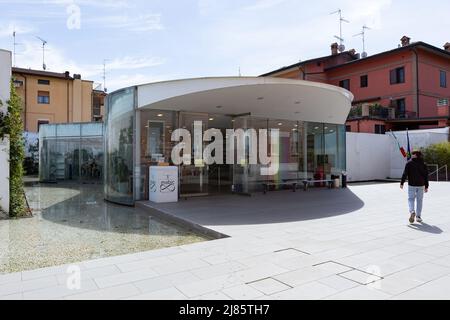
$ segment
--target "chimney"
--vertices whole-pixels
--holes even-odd
[[[331,54],[334,55],[338,55],[338,45],[337,43],[333,43],[332,45],[331,43]]]
[[[356,54],[356,50],[354,49],[352,49],[348,51],[349,54],[353,56],[357,55]]]
[[[70,72],[69,71],[65,71],[64,74],[66,78],[69,78],[70,76]]]
[[[400,39],[401,41],[401,46],[404,47],[410,45],[410,40],[412,39],[408,38],[410,37],[404,36]]]
[[[445,51],[450,52],[450,42],[447,42],[444,46]]]
[[[81,79],[81,75],[79,74],[75,74],[74,73],[73,78],[76,79],[80,80]]]

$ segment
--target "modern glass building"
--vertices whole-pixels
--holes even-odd
[[[39,179],[43,182],[70,181],[103,183],[104,150],[103,129],[103,123],[96,122],[94,123],[49,124],[40,126],[39,135]]]
[[[226,193],[250,194],[261,190],[264,182],[275,182],[290,179],[330,179],[332,175],[340,175],[345,169],[345,123],[353,98],[352,94],[344,89],[328,85],[297,80],[251,77],[227,78],[205,78],[170,81],[130,87],[111,93],[107,99],[105,127],[105,196],[108,201],[132,206],[136,200],[147,200],[149,195],[149,167],[163,163],[172,165],[171,152],[177,142],[171,141],[172,132],[178,128],[185,128],[194,136],[193,121],[202,121],[203,129],[216,128],[226,136],[226,129],[268,129],[279,129],[278,149],[280,166],[276,175],[260,175],[261,164],[249,164],[248,159],[239,159],[233,164],[220,164],[206,165],[192,160],[192,165],[179,165],[179,191],[181,197]],[[245,149],[251,148],[251,140],[244,137]]]

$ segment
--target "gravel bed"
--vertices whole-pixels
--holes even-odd
[[[15,272],[105,257],[131,253],[204,241],[208,239],[174,225],[153,218],[140,209],[120,206],[105,202],[102,198],[102,187],[95,185],[57,185],[37,185],[26,188],[27,196],[34,215],[32,218],[5,220],[0,220],[0,273]]]

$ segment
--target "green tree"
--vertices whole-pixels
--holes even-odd
[[[425,161],[429,164],[436,164],[440,166],[448,165],[450,168],[450,142],[442,142],[440,143],[434,144],[422,149],[424,156]]]
[[[21,116],[22,108],[20,98],[17,94],[12,81],[10,82],[10,100],[7,102],[8,106],[6,115],[0,114],[0,139],[3,139],[5,135],[9,135],[10,147],[10,202],[9,213],[10,217],[17,217],[25,214],[25,202],[23,186],[23,165],[24,156],[23,127]]]

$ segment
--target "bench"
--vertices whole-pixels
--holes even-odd
[[[293,193],[294,192],[296,192],[297,184],[297,182],[292,182],[284,181],[282,182],[266,182],[262,183],[263,187],[263,194],[266,194],[269,189],[270,186],[282,186],[287,185],[292,186]]]
[[[331,189],[332,188],[334,184],[334,180],[332,179],[318,179],[314,180],[302,179],[297,179],[293,178],[295,179],[283,179],[283,182],[294,182],[303,183],[304,189],[304,191],[307,191],[309,185],[313,183],[326,183],[329,189]]]
[[[326,183],[328,188],[331,189],[333,187],[334,183],[334,181],[333,180],[325,179],[323,180],[302,180],[304,187],[304,191],[307,191],[310,184],[315,183]]]

